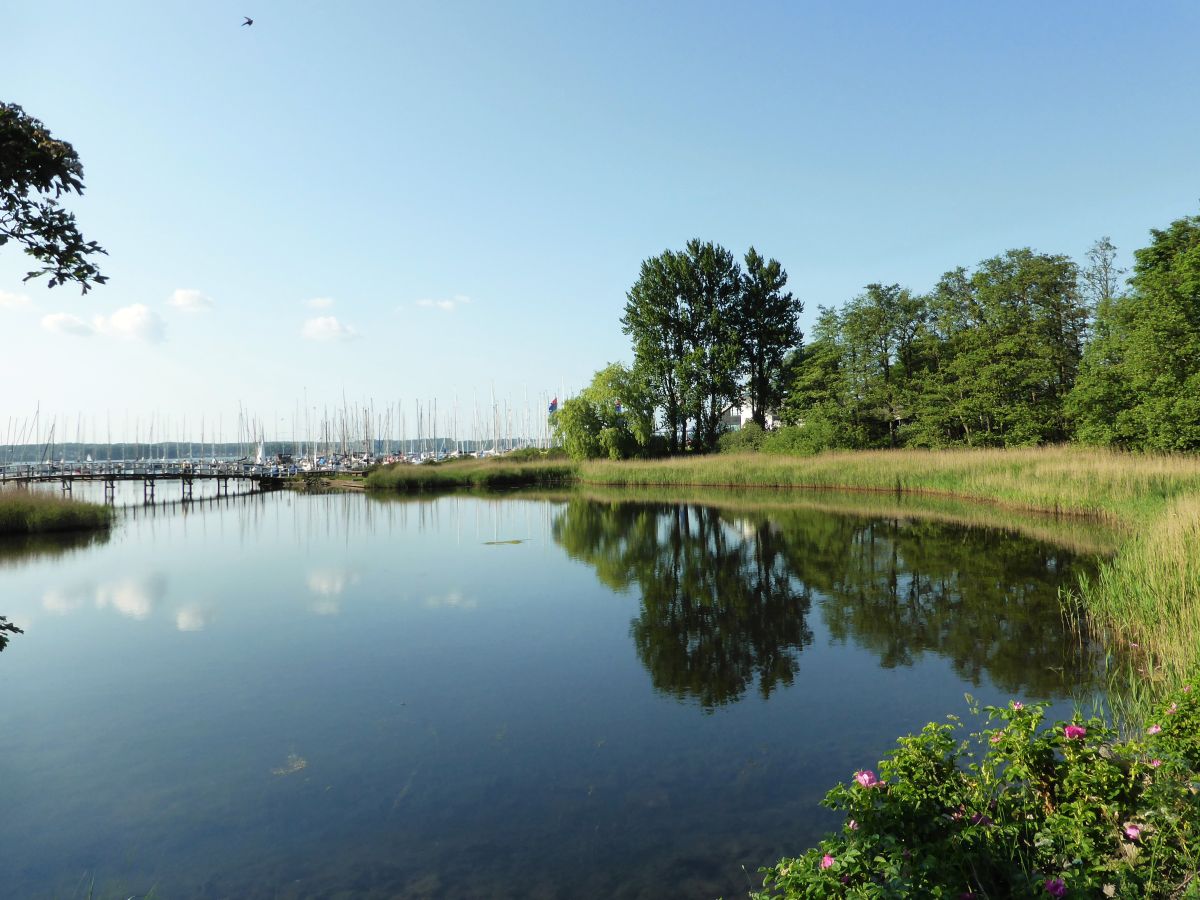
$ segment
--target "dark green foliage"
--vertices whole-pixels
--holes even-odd
[[[1197,823],[1200,819],[1200,711],[1194,691],[1187,687],[1163,708],[1160,719],[1135,738],[1123,740],[1099,718],[1041,728],[1043,709],[1038,705],[985,708],[988,728],[966,737],[962,722],[952,715],[948,724],[930,723],[920,734],[903,738],[880,766],[880,779],[868,771],[829,791],[824,804],[847,814],[847,826],[799,858],[784,860],[766,871],[765,891],[756,898],[843,897],[1196,897]]]
[[[798,326],[798,317],[803,311],[803,303],[785,290],[787,274],[776,259],[766,260],[751,246],[744,259],[745,265],[740,300],[736,310],[735,325],[740,343],[742,371],[745,376],[745,397],[750,406],[752,419],[760,428],[765,428],[767,411],[778,411],[787,386],[783,376],[786,372],[785,359],[788,353],[800,346],[803,336]]]
[[[745,275],[730,251],[714,243],[691,240],[683,251],[667,251],[642,263],[639,277],[628,293],[622,325],[633,341],[636,371],[648,387],[655,408],[659,410],[671,453],[688,448],[702,452],[716,449],[723,412],[745,397],[750,403],[754,420],[764,426],[766,411],[780,403],[786,386],[782,378],[785,356],[802,340],[796,319],[803,305],[785,290],[787,274],[776,260],[765,260],[752,248],[747,254]]]
[[[755,422],[750,422],[738,429],[722,434],[718,440],[718,450],[723,453],[732,453],[761,450],[768,433]]]
[[[1192,451],[1200,449],[1200,216],[1175,220],[1166,230],[1153,230],[1151,246],[1135,252],[1136,262],[1128,294],[1106,297],[1097,307],[1095,337],[1085,354],[1081,376],[1067,406],[1077,424],[1079,439],[1092,443],[1162,451]]]
[[[8,643],[10,634],[19,634],[24,633],[22,629],[13,624],[9,623],[6,617],[0,615],[0,651],[4,650]]]
[[[1078,289],[1076,267],[1067,257],[1044,255],[1023,248],[983,261],[973,273],[959,267],[943,276],[930,296],[918,296],[897,285],[871,284],[841,310],[822,309],[812,341],[796,364],[783,416],[786,423],[818,432],[805,442],[811,449],[916,446],[1012,446],[1063,441],[1070,435],[1063,400],[1076,382],[1088,314]]]
[[[25,253],[37,260],[39,267],[28,273],[25,280],[48,274],[50,288],[73,280],[85,293],[95,284],[104,284],[106,279],[89,257],[106,252],[94,242],[87,242],[79,232],[73,215],[60,207],[58,202],[63,194],[84,192],[82,165],[71,144],[54,138],[40,121],[26,114],[20,106],[0,102],[0,247],[11,240],[24,246]]]

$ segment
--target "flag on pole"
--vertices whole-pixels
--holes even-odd
[[[615,411],[618,415],[622,414],[623,410],[621,401],[619,399],[615,401]]]
[[[558,400],[556,396],[550,403],[548,409],[548,413],[552,414],[556,412],[558,405]]]

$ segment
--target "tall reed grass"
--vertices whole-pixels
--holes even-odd
[[[1130,647],[1139,670],[1129,674],[1133,683],[1149,680],[1177,686],[1200,671],[1200,496],[1190,496],[1174,501],[1162,515],[1130,538],[1111,561],[1101,567],[1095,578],[1082,580],[1079,591],[1080,606],[1089,616],[1103,624],[1112,637]]]
[[[569,463],[525,462],[508,462],[500,460],[479,460],[446,464],[425,464],[421,465],[395,464],[383,467],[372,472],[365,478],[365,489],[373,491],[395,491],[412,493],[449,490],[458,488],[501,489],[534,486],[558,486],[574,482],[577,477],[576,467]]]
[[[0,535],[21,535],[65,531],[95,530],[109,527],[113,520],[113,512],[106,506],[66,499],[50,494],[19,488],[0,491]]]
[[[827,488],[941,495],[995,502],[1018,508],[1097,516],[1134,528],[1155,517],[1173,499],[1200,491],[1200,457],[1134,454],[1062,445],[1043,448],[867,451],[832,452],[809,457],[785,457],[750,453],[631,462],[592,461],[581,466],[581,480],[591,484],[626,485]]]

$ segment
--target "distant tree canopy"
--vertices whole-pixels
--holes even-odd
[[[629,290],[622,325],[634,344],[634,370],[648,387],[673,453],[690,444],[700,450],[715,449],[722,415],[732,405],[747,400],[755,420],[764,425],[767,410],[777,407],[785,387],[780,377],[787,352],[799,346],[802,338],[797,321],[803,304],[784,290],[788,276],[776,260],[765,260],[752,248],[746,253],[744,271],[730,252],[716,243],[691,240],[682,251],[666,251],[643,262],[638,280]]]
[[[799,362],[784,411],[785,422],[820,428],[829,447],[940,446],[944,445],[1001,446],[1065,440],[1069,433],[1062,402],[1075,383],[1087,324],[1087,307],[1079,292],[1077,267],[1070,259],[1019,249],[982,261],[973,272],[960,267],[945,274],[931,293],[920,297],[897,285],[871,284],[840,311],[822,309],[812,344]]]
[[[942,447],[1003,447],[1072,441],[1162,452],[1200,450],[1200,215],[1151,231],[1151,245],[1136,252],[1133,274],[1126,282],[1110,239],[1096,240],[1081,266],[1068,257],[1020,248],[945,273],[928,293],[918,294],[898,284],[873,283],[839,308],[822,306],[806,345],[797,324],[803,305],[786,290],[787,272],[750,248],[742,266],[722,246],[697,240],[643,261],[638,279],[628,292],[621,326],[633,341],[634,365],[615,381],[612,368],[601,371],[578,405],[565,404],[559,428],[573,454],[581,457],[643,455],[652,444],[612,418],[612,401],[619,396],[639,411],[639,435],[658,433],[669,452],[717,450],[722,415],[732,404],[749,404],[755,429],[719,442],[721,450],[808,453],[835,448]],[[776,413],[784,428],[764,431],[767,411]]]
[[[106,252],[96,243],[85,241],[78,229],[73,214],[61,208],[58,201],[64,193],[83,193],[83,168],[75,151],[69,143],[54,138],[40,121],[26,114],[20,106],[0,102],[0,247],[11,241],[23,245],[26,254],[34,258],[39,267],[28,273],[25,280],[48,275],[50,288],[70,281],[78,284],[85,294],[94,284],[103,284],[107,280],[89,257]]]

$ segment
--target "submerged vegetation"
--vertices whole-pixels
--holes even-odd
[[[109,527],[113,520],[113,513],[107,506],[65,499],[51,495],[23,489],[0,491],[0,535],[23,535],[53,532],[93,530]]]

